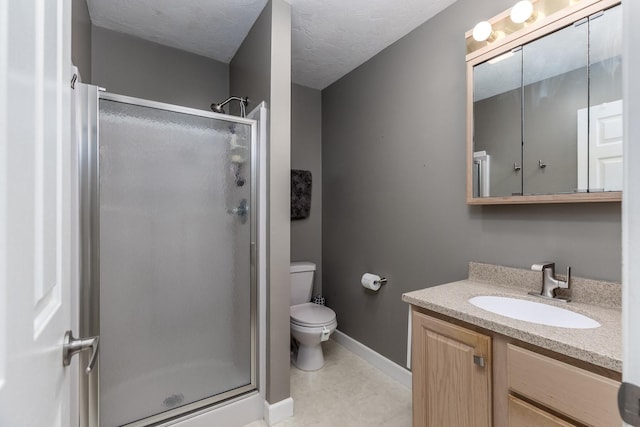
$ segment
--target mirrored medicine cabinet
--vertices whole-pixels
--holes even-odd
[[[546,17],[540,12],[542,22],[525,23],[520,31],[490,42],[467,55],[468,72],[467,147],[467,203],[472,204],[567,203],[575,202],[620,201],[622,186],[622,80],[621,72],[622,32],[622,11],[618,1],[588,1]],[[542,8],[545,0],[539,0],[537,6]]]

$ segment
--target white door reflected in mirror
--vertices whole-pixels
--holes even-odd
[[[578,189],[589,189],[589,191],[621,191],[623,179],[623,100],[618,100],[578,110]],[[584,131],[588,126],[588,133]]]

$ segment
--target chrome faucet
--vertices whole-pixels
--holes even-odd
[[[560,280],[555,278],[555,263],[551,262],[542,262],[531,265],[531,269],[535,271],[539,271],[543,272],[543,278],[542,289],[541,293],[531,292],[528,294],[539,296],[546,298],[559,299],[559,300],[570,301],[569,299],[556,296],[556,289],[569,289],[571,276],[571,267],[567,267],[566,281]]]

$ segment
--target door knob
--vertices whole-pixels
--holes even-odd
[[[71,362],[71,358],[76,354],[83,351],[91,350],[91,356],[87,367],[84,371],[88,374],[91,373],[95,365],[99,350],[99,336],[95,336],[93,337],[76,339],[73,335],[72,331],[68,330],[65,334],[63,345],[63,366],[68,366]]]

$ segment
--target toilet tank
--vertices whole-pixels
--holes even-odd
[[[311,262],[291,262],[290,267],[291,289],[291,298],[290,305],[296,305],[311,301],[314,273],[316,268],[315,264]]]

